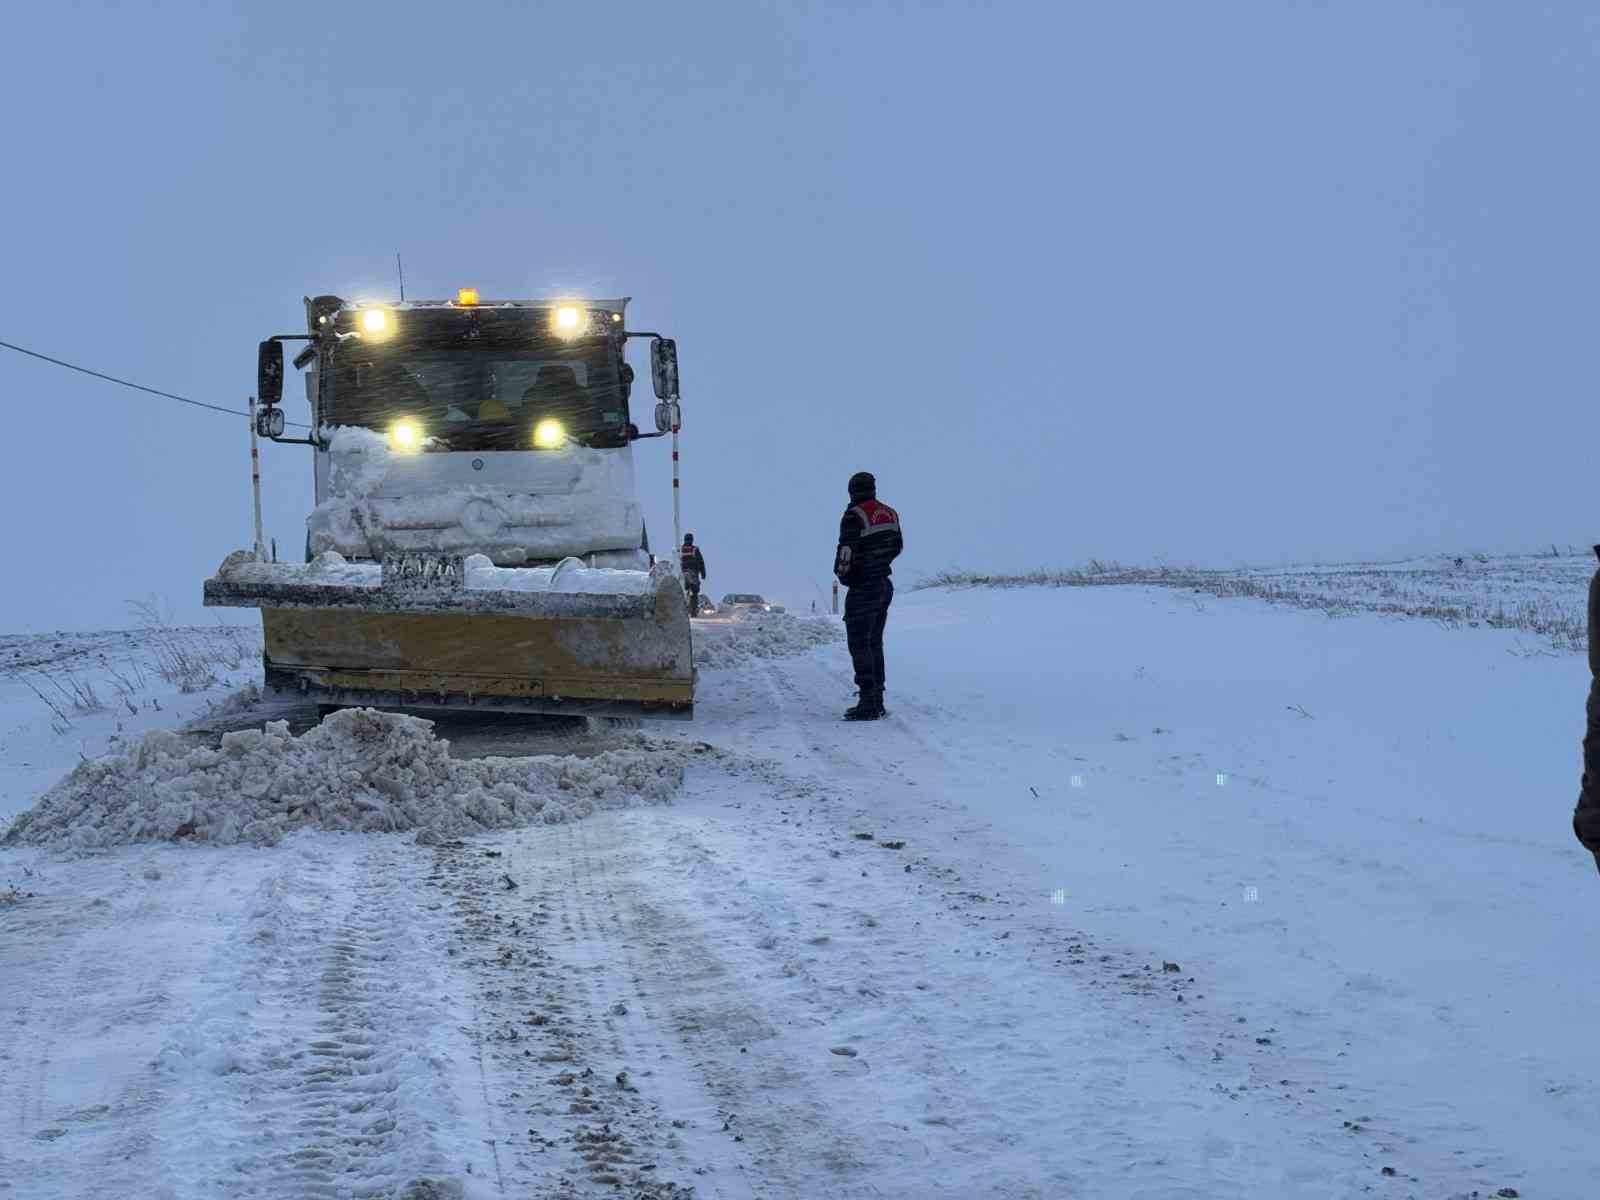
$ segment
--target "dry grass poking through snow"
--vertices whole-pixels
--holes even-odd
[[[137,613],[145,630],[147,646],[156,674],[185,694],[215,686],[219,673],[236,670],[242,665],[247,655],[259,646],[259,635],[253,626],[219,625],[211,627],[175,627],[169,623],[156,600],[131,602],[130,607]]]
[[[1565,554],[1542,556],[1441,556],[1388,563],[1360,563],[1221,570],[1194,567],[1136,566],[1093,560],[1083,567],[1010,574],[946,571],[917,582],[913,588],[998,588],[1138,585],[1171,587],[1223,597],[1249,597],[1342,616],[1368,612],[1432,620],[1443,625],[1516,629],[1547,637],[1553,650],[1586,650],[1586,594],[1595,558],[1574,548]]]
[[[52,728],[60,735],[74,728],[77,718],[104,713],[134,716],[146,709],[160,710],[160,696],[197,693],[215,687],[258,659],[261,648],[259,628],[248,625],[172,626],[149,609],[145,626],[137,630],[0,636],[0,676],[17,680],[49,712]]]

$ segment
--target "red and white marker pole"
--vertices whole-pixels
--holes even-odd
[[[680,428],[677,402],[673,400],[672,450],[673,486],[674,537],[675,555],[682,545],[682,539],[680,527],[680,488],[679,465],[679,446],[678,441]]]
[[[257,403],[256,397],[252,395],[249,399],[250,450],[254,509],[255,557],[257,562],[266,562],[263,534],[259,457],[256,423]]]

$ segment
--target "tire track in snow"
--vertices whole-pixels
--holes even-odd
[[[766,674],[779,722],[828,768],[834,778],[843,778],[855,785],[865,784],[875,792],[885,783],[913,790],[918,786],[901,765],[901,758],[947,762],[945,751],[891,711],[887,717],[871,723],[844,722],[840,712],[831,712],[817,695],[839,679],[841,673],[813,660],[771,664]],[[818,686],[808,691],[795,678],[797,670],[808,673]],[[858,751],[863,747],[869,752],[866,762]]]
[[[839,1173],[864,1167],[848,1127],[839,1125],[824,1090],[805,1087],[805,1072],[783,1056],[737,1056],[777,1037],[777,1019],[717,955],[717,915],[650,900],[648,878],[692,863],[675,853],[663,865],[657,842],[640,847],[627,833],[638,811],[498,837],[492,842],[440,848],[441,886],[456,898],[463,936],[460,953],[480,985],[481,1015],[474,1037],[483,1046],[489,1094],[504,1127],[518,1132],[508,1143],[517,1184],[573,1196],[624,1194],[649,1200],[688,1195],[676,1179],[692,1178],[696,1197],[878,1194]],[[821,1170],[828,1186],[814,1191]]]
[[[54,1039],[51,1034],[45,1033],[32,1039],[23,1050],[23,1065],[15,1074],[20,1078],[16,1094],[16,1133],[20,1140],[45,1124],[43,1098],[45,1081],[48,1076]],[[17,1016],[17,1023],[25,1024],[31,1014],[26,1007]]]
[[[662,1069],[642,1073],[641,1087],[657,1096],[671,1095],[688,1139],[709,1161],[696,1185],[698,1194],[744,1196],[748,1194],[858,1196],[874,1194],[851,1174],[866,1164],[851,1127],[840,1124],[824,1090],[813,1086],[810,1072],[777,1045],[786,1014],[777,1011],[719,951],[748,916],[738,904],[673,904],[672,888],[652,889],[646,881],[663,873],[696,875],[706,868],[693,842],[673,833],[666,845],[651,837],[648,859],[628,831],[638,825],[658,825],[657,815],[634,811],[614,820],[585,822],[572,833],[582,844],[571,857],[584,865],[572,893],[594,914],[575,926],[595,933],[599,940],[582,952],[601,963],[620,959],[631,991],[629,1021],[631,1054],[653,1056]]]
[[[250,1003],[247,1025],[228,1029],[217,1011],[202,1014],[168,1057],[168,1066],[194,1095],[185,1115],[203,1121],[205,1145],[191,1146],[180,1177],[198,1180],[194,1197],[304,1197],[308,1200],[417,1194],[425,1182],[443,1183],[448,1170],[433,1136],[445,1087],[428,1051],[429,1035],[441,1016],[428,997],[431,980],[418,934],[427,928],[406,888],[417,874],[414,857],[393,839],[385,839],[353,861],[311,852],[262,887],[232,984],[218,990]]]
[[[203,940],[184,906],[210,891],[226,870],[221,860],[184,860],[165,880],[142,853],[76,861],[70,870],[47,859],[30,884],[35,893],[13,905],[0,906],[0,1085],[0,1196],[16,1185],[24,1196],[121,1197],[154,1188],[160,1165],[154,1158],[156,1116],[169,1097],[151,1081],[149,1063],[161,1046],[176,994],[181,996],[198,954],[187,943],[157,955],[136,950],[146,938],[162,939],[179,927],[192,939]]]
[[[479,1049],[483,1087],[509,1195],[614,1196],[620,1187],[631,1200],[668,1200],[689,1194],[667,1175],[686,1165],[650,1087],[642,1085],[658,1047],[634,1037],[619,1017],[636,1010],[640,999],[628,989],[606,922],[604,865],[589,852],[585,831],[600,816],[470,843],[450,843],[437,849],[434,884],[453,900],[456,923],[453,953],[469,972],[475,990],[473,1040]]]
[[[802,805],[826,823],[833,804],[776,777],[773,793],[739,806],[744,814],[699,832],[693,827],[670,828],[659,856],[678,886],[661,889],[642,879],[632,892],[638,927],[672,929],[693,913],[716,914],[715,924],[700,935],[714,957],[709,970],[677,953],[676,939],[667,939],[653,968],[676,1005],[695,1015],[678,1029],[710,1087],[760,1152],[758,1160],[785,1195],[871,1196],[900,1194],[959,1195],[919,1181],[926,1162],[949,1147],[951,1125],[960,1125],[958,1157],[1004,1146],[1005,1131],[984,1132],[966,1094],[965,1068],[929,1024],[947,998],[912,986],[926,968],[922,939],[907,913],[884,912],[872,884],[854,893],[850,880],[862,872],[826,848],[831,835],[804,819]],[[725,1021],[698,1019],[698,1013],[730,1008],[754,1013],[757,1021],[730,1034]],[[1010,1197],[1036,1194],[991,1175],[985,1194]],[[868,1032],[887,1023],[899,1026],[893,1039],[881,1041]]]

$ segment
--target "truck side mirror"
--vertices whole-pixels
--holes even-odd
[[[655,395],[659,400],[672,401],[679,399],[679,379],[675,340],[664,338],[652,339],[651,350],[651,364]]]
[[[281,401],[284,370],[284,357],[281,343],[274,340],[260,342],[258,350],[258,378],[257,395],[261,404],[268,407],[276,405]]]
[[[662,401],[655,406],[655,422],[658,433],[664,434],[672,431],[675,424],[681,428],[681,408],[676,401],[670,402]]]
[[[275,407],[259,408],[256,415],[256,430],[259,437],[272,439],[280,437],[283,433],[285,428],[285,417],[282,409]]]

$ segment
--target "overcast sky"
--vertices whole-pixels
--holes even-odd
[[[869,468],[908,528],[901,581],[948,567],[1029,568],[1104,558],[1227,565],[1600,541],[1593,513],[1598,167],[1593,138],[1599,11],[1593,4],[1131,0],[1026,4],[415,4],[48,4],[16,10],[0,48],[6,186],[0,189],[0,338],[208,401],[241,405],[252,388],[257,339],[303,328],[303,294],[394,297],[394,252],[405,254],[408,295],[632,295],[631,324],[678,337],[684,388],[684,524],[706,548],[712,592],[765,591],[802,608],[824,594],[847,476]],[[244,424],[103,384],[0,350],[5,630],[131,624],[126,601],[153,594],[197,618],[200,581],[251,534]],[[272,446],[264,451],[269,534],[296,556],[311,498],[309,450]],[[668,447],[661,440],[636,447],[653,544],[671,541]],[[293,377],[289,418],[307,414]]]

